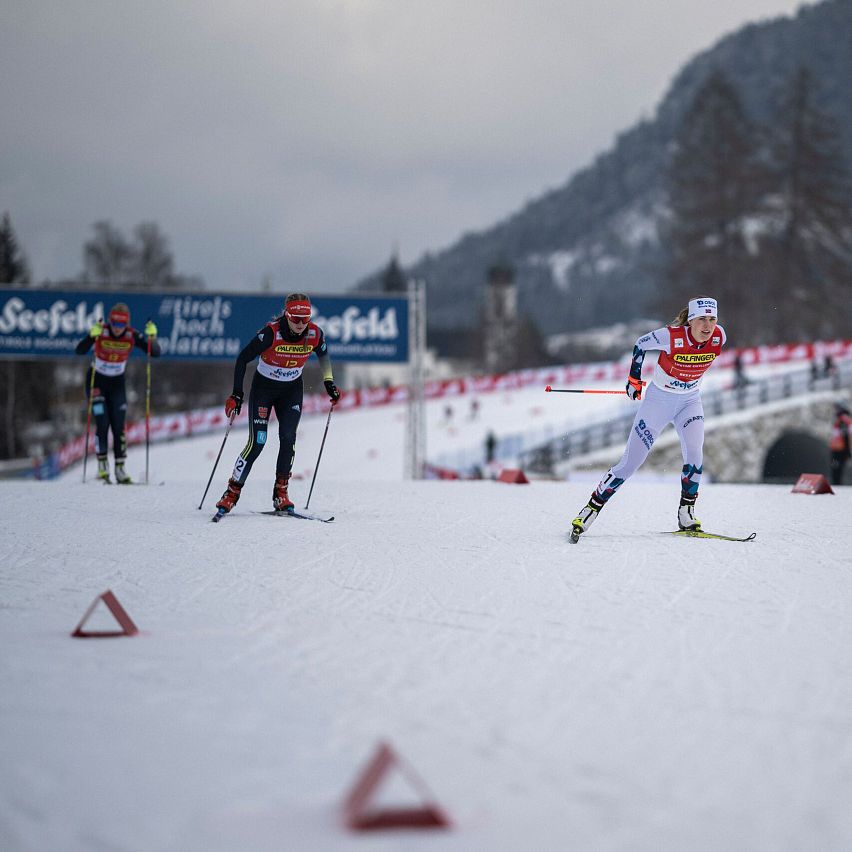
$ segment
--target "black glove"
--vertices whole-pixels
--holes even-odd
[[[333,405],[337,403],[341,395],[339,390],[332,380],[325,380],[324,385],[327,393]]]
[[[226,399],[225,406],[225,412],[227,417],[235,416],[240,413],[243,396],[242,392],[235,391]]]

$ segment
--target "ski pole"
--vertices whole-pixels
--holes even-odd
[[[233,412],[230,417],[223,441],[217,456],[209,479],[200,503],[198,507],[199,511],[201,509],[207,494],[225,445],[227,438],[237,412]]]
[[[606,390],[584,389],[567,389],[553,388],[549,385],[545,387],[545,392],[570,393],[604,394],[616,394],[621,395],[625,394],[625,390]]]
[[[305,509],[308,509],[318,469],[330,423],[331,415],[334,408],[334,404],[332,404],[329,411],[321,444],[310,488],[308,497],[305,505]]]
[[[145,483],[149,485],[149,458],[150,436],[150,406],[151,384],[151,336],[149,335],[147,339],[146,387],[146,454]]]
[[[84,448],[83,483],[86,481],[86,473],[89,445],[89,438],[90,426],[93,403],[93,394],[95,370],[95,364],[93,359],[90,367],[91,373],[89,384],[89,388],[86,425]]]

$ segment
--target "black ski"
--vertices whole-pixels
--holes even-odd
[[[284,511],[271,510],[267,511],[255,511],[252,513],[257,514],[280,517],[286,517],[317,521],[324,523],[329,523],[334,521],[334,516],[326,517],[292,511]],[[212,522],[217,523],[229,513],[219,508],[216,514],[211,518]]]
[[[679,530],[675,531],[667,531],[663,533],[684,537],[712,539],[729,541],[744,542],[751,541],[756,538],[757,533],[753,532],[748,536],[742,538],[708,532],[701,530]]]
[[[325,523],[329,523],[334,520],[334,516],[324,517],[308,513],[297,512],[294,510],[270,510],[266,511],[254,512],[258,514],[269,515],[279,517],[288,517],[309,520],[313,520]]]

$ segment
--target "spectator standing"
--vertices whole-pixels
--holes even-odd
[[[839,402],[835,406],[835,414],[830,441],[832,485],[843,485],[845,466],[851,455],[850,446],[850,435],[852,435],[852,417],[848,408]]]

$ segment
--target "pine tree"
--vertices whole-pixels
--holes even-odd
[[[753,260],[747,238],[748,222],[758,209],[760,196],[765,186],[765,176],[758,157],[757,134],[732,83],[720,72],[714,72],[699,88],[680,125],[668,174],[668,185],[671,216],[667,240],[666,291],[659,294],[657,307],[665,313],[675,311],[695,295],[706,294],[718,297],[725,310],[725,326],[745,325],[745,316],[758,297],[748,286]]]
[[[20,249],[11,221],[9,213],[5,212],[0,223],[0,284],[29,283],[30,275],[28,264],[25,257]]]
[[[778,101],[772,135],[772,167],[776,189],[770,200],[773,223],[772,233],[765,241],[765,250],[780,288],[786,296],[785,310],[779,318],[788,339],[826,337],[847,333],[850,295],[852,291],[852,184],[843,153],[843,142],[836,119],[819,109],[817,82],[807,68],[801,66],[791,76]]]
[[[13,458],[26,449],[22,436],[24,423],[32,423],[44,416],[54,385],[52,369],[45,369],[41,364],[8,359],[3,365],[3,417],[0,421],[0,454],[5,458]],[[30,273],[27,261],[20,247],[7,211],[0,222],[0,284],[30,284]]]

